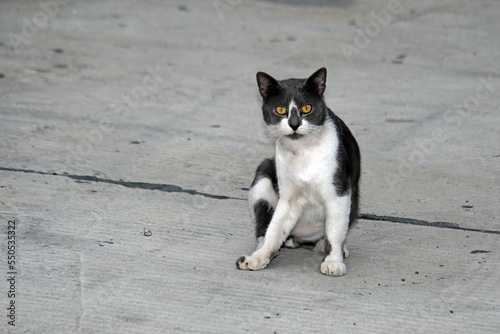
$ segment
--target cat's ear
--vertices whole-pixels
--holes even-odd
[[[266,73],[262,72],[258,72],[256,75],[259,91],[262,97],[265,98],[271,94],[278,90],[278,82],[272,77]]]
[[[312,89],[316,91],[320,96],[324,93],[326,86],[326,80],[327,72],[326,68],[323,67],[318,70],[313,74],[309,77],[306,83],[306,89]]]

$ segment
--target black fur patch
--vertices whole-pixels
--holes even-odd
[[[245,260],[245,256],[241,256],[236,262],[236,265],[237,269],[240,269],[240,264],[244,262]]]
[[[268,202],[264,200],[261,200],[255,204],[253,208],[255,216],[255,224],[256,224],[255,228],[256,238],[258,238],[265,235],[270,222],[274,213],[274,211]]]
[[[264,177],[269,178],[271,181],[276,192],[277,194],[278,192],[278,185],[276,169],[275,163],[275,159],[273,158],[271,159],[264,159],[258,167],[256,171],[254,179],[251,185],[252,188],[257,182],[259,180]]]
[[[358,187],[360,176],[360,153],[358,145],[354,137],[344,122],[329,110],[329,115],[335,123],[337,129],[339,141],[339,145],[337,158],[339,167],[334,176],[334,183],[336,191],[339,196],[345,195],[348,190],[351,189],[351,207],[349,227],[351,227],[357,219],[359,210],[359,200]]]

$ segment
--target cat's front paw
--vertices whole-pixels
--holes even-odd
[[[236,262],[236,266],[238,269],[245,270],[259,270],[263,269],[269,264],[270,260],[271,259],[262,259],[246,256],[241,256]]]
[[[346,272],[346,267],[344,263],[342,262],[328,261],[324,261],[321,265],[320,269],[323,274],[327,275],[336,276],[340,276],[345,274]]]

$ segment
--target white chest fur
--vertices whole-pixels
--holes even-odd
[[[288,187],[298,188],[303,191],[309,190],[313,192],[316,189],[306,189],[312,187],[320,190],[317,186],[327,182],[324,186],[332,186],[333,175],[337,167],[337,155],[338,139],[335,127],[331,121],[327,121],[319,137],[309,136],[296,140],[285,138],[277,142],[276,147],[276,165],[280,190],[283,185],[285,192]]]
[[[302,209],[296,225],[291,235],[307,240],[317,240],[324,236],[325,206],[325,198],[336,195],[333,183],[333,177],[337,167],[337,159],[338,139],[335,127],[331,121],[326,121],[320,136],[315,138],[307,137],[296,140],[287,139],[276,144],[276,165],[278,178],[280,198],[288,201],[290,205],[299,205]]]

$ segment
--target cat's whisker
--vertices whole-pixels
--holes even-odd
[[[278,128],[274,127],[272,128],[268,128],[268,130],[267,134],[269,138],[273,141],[276,141],[281,139],[283,135],[282,131]]]

